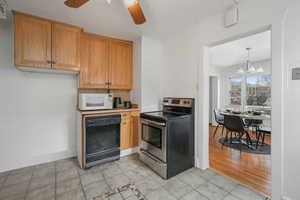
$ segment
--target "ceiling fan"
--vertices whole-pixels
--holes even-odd
[[[141,6],[139,0],[123,0],[125,5],[127,8],[133,19],[136,25],[137,24],[142,24],[146,22],[146,20]],[[66,6],[73,8],[78,8],[80,7],[89,1],[90,0],[66,0],[65,3]],[[112,0],[106,0],[110,5],[111,1]]]

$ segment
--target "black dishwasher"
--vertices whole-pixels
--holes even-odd
[[[85,167],[88,168],[93,166],[111,161],[120,159],[120,131],[121,115],[111,115],[107,116],[85,117]]]

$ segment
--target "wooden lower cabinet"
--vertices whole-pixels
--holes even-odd
[[[139,112],[127,112],[122,114],[121,131],[121,150],[124,150],[136,147],[139,145]]]
[[[132,112],[131,115],[132,130],[131,131],[132,134],[130,138],[131,138],[131,141],[132,147],[136,147],[139,146],[139,138],[140,122],[140,113],[138,112]]]

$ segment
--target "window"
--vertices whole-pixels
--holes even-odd
[[[248,106],[271,106],[271,75],[254,75],[252,76],[248,76],[246,80],[246,102]]]
[[[230,85],[229,98],[230,96],[229,103],[231,105],[241,105],[241,78],[230,78]]]

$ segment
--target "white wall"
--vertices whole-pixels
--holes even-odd
[[[141,43],[141,78],[141,108],[142,112],[154,111],[159,110],[161,102],[161,87],[162,69],[164,65],[163,62],[162,49],[162,45],[160,41],[147,37],[143,36]]]
[[[141,56],[142,41],[140,37],[139,39],[135,40],[134,43],[133,65],[133,87],[130,93],[130,98],[132,102],[132,103],[136,104],[141,105],[141,80],[141,68],[142,60]]]
[[[300,130],[299,126],[300,112],[300,108],[299,104],[300,100],[300,81],[291,81],[291,69],[295,67],[300,67],[300,58],[299,54],[300,50],[300,25],[299,21],[300,15],[299,11],[300,9],[300,1],[294,1],[294,3],[289,6],[289,8],[284,25],[285,35],[285,50],[284,48],[285,56],[285,96],[285,113],[284,148],[284,192],[286,196],[294,200],[300,199],[300,192],[299,188],[300,184],[300,162],[299,158],[300,150]]]
[[[75,118],[77,89],[77,78],[73,75],[45,74],[22,72],[16,69],[13,63],[12,34],[11,18],[6,21],[0,20],[0,133],[1,137],[0,142],[0,172],[13,169],[72,156],[75,154]]]
[[[203,58],[205,46],[217,42],[256,30],[272,23],[272,15],[271,0],[259,1],[261,0],[254,0],[250,1],[241,1],[240,8],[240,23],[237,25],[229,29],[224,28],[223,23],[223,13],[208,18],[202,21],[201,23],[189,28],[186,32],[181,32],[165,41],[164,50],[166,57],[166,65],[163,73],[169,76],[163,82],[163,95],[185,96],[196,97],[199,95],[199,114],[205,112],[206,107],[203,107],[205,104],[203,96],[207,96],[208,81],[208,77],[203,77],[203,66],[204,62]],[[207,126],[208,122],[200,122],[198,131],[203,131],[203,126]],[[204,142],[205,138],[199,138],[200,143]],[[197,92],[197,85],[199,85],[199,94]],[[201,162],[203,167],[208,165]],[[252,15],[254,11],[256,15]],[[203,160],[203,157],[198,159]]]
[[[163,81],[163,94],[167,95],[198,97],[197,101],[198,109],[198,121],[196,129],[198,134],[196,138],[199,149],[196,154],[199,167],[204,168],[208,167],[208,137],[206,133],[208,132],[208,118],[203,118],[202,113],[208,113],[209,104],[207,99],[208,93],[208,78],[203,74],[209,74],[209,69],[203,66],[207,66],[209,61],[203,58],[209,58],[207,45],[212,45],[238,37],[253,33],[259,30],[265,30],[270,24],[275,31],[273,34],[273,51],[274,60],[274,66],[276,69],[273,74],[274,77],[279,78],[274,85],[276,89],[275,97],[272,104],[277,106],[273,114],[277,114],[273,118],[278,122],[272,127],[277,129],[273,131],[273,136],[276,140],[272,144],[279,148],[273,148],[272,153],[274,153],[273,163],[277,163],[273,168],[273,199],[279,199],[282,192],[281,178],[282,170],[281,165],[282,153],[280,149],[282,135],[281,96],[281,83],[282,81],[280,75],[282,66],[277,63],[281,63],[281,26],[280,21],[285,9],[285,4],[289,1],[257,0],[240,1],[240,20],[239,24],[228,29],[224,28],[223,23],[223,13],[207,18],[200,23],[184,30],[180,32],[166,41],[164,47],[164,51],[166,55],[166,65],[164,69],[165,81]],[[299,182],[291,180],[295,186],[300,184]]]

